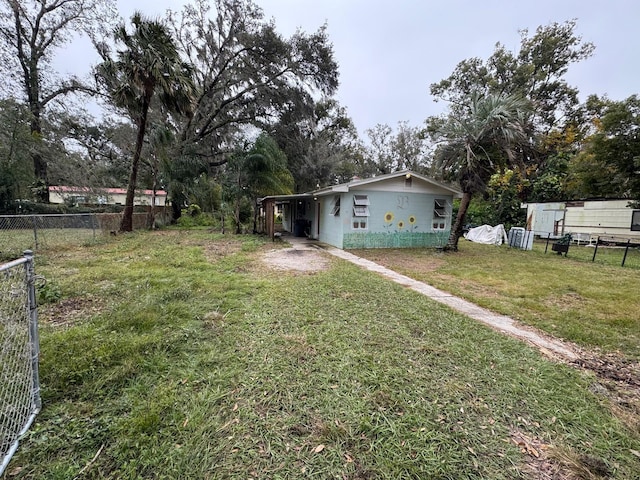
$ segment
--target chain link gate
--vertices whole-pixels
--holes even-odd
[[[41,407],[38,367],[39,351],[34,263],[32,251],[24,251],[24,258],[0,265],[0,442],[0,477],[18,447],[19,439],[29,428]]]

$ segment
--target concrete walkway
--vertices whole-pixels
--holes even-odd
[[[535,332],[520,325],[510,317],[499,315],[453,295],[435,288],[427,284],[398,273],[371,261],[362,258],[345,251],[333,247],[314,245],[314,247],[325,251],[334,256],[348,261],[365,269],[379,274],[397,283],[424,295],[457,311],[471,318],[486,324],[501,332],[529,343],[535,346],[548,356],[559,356],[566,360],[572,361],[578,359],[578,354],[559,340],[549,338]]]

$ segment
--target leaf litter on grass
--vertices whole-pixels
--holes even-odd
[[[606,362],[592,354],[587,354],[583,351],[579,360],[561,359],[568,363],[572,363],[609,380],[617,381],[617,385],[608,382],[609,389],[617,394],[618,405],[611,405],[612,411],[633,431],[637,431],[637,421],[628,421],[629,416],[639,417],[637,397],[638,392],[637,381],[633,378],[638,378],[638,362],[629,362],[622,357],[609,354]],[[603,460],[585,454],[573,455],[571,462],[567,460],[568,455],[549,455],[548,452],[552,446],[535,437],[531,438],[521,432],[514,432],[511,439],[520,447],[523,454],[527,454],[535,460],[527,461],[527,468],[529,472],[537,471],[541,478],[564,478],[568,479],[583,478],[584,472],[595,471],[595,475],[609,476],[609,470]],[[584,301],[578,294],[570,293],[564,296],[573,303],[577,299]],[[575,473],[583,469],[583,474]],[[558,360],[557,355],[550,356]],[[469,447],[470,451],[475,454],[474,450]],[[623,391],[623,399],[619,398]],[[378,259],[374,253],[373,258]]]
[[[589,382],[568,368],[548,363],[532,350],[374,275],[336,261],[313,275],[277,275],[253,268],[264,247],[231,253],[206,264],[196,248],[180,259],[182,247],[160,242],[161,255],[154,255],[154,235],[124,240],[117,254],[127,251],[131,263],[139,258],[131,244],[137,244],[149,259],[133,264],[135,269],[109,269],[113,282],[138,287],[122,289],[123,306],[100,318],[93,328],[69,327],[76,335],[45,333],[44,384],[56,381],[56,393],[38,421],[48,427],[49,447],[30,434],[16,460],[33,472],[18,478],[70,478],[50,472],[76,472],[89,463],[103,443],[107,445],[87,474],[90,478],[179,478],[187,473],[193,478],[458,478],[517,478],[523,475],[528,458],[540,460],[513,443],[512,432],[519,432],[536,452],[546,452],[536,440],[555,448],[606,460],[614,478],[632,478],[633,466],[623,449],[638,450],[636,437],[631,437],[602,409],[587,388]],[[54,422],[53,411],[62,412],[66,418],[88,418],[86,437],[92,441],[80,451],[72,446],[57,454],[50,440],[74,422]],[[57,359],[64,360],[65,376],[75,384],[55,380]],[[208,237],[187,232],[180,235],[197,244]],[[79,399],[97,402],[76,412]],[[172,281],[145,280],[144,272]],[[90,424],[100,419],[101,431],[92,432]],[[96,361],[84,357],[93,352],[101,357]]]

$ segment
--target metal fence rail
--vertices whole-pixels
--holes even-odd
[[[570,256],[574,259],[602,264],[634,268],[640,268],[640,238],[628,236],[622,236],[600,235],[580,233],[568,233],[571,237],[568,244],[558,245],[561,236],[546,232],[532,232],[545,242],[544,250],[545,254],[550,251]]]
[[[22,258],[0,266],[0,455],[0,474],[1,476],[16,450],[21,436],[27,431],[41,407],[38,367],[39,349],[33,253],[27,250]]]

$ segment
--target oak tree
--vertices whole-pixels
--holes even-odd
[[[274,23],[266,20],[260,8],[249,0],[195,0],[193,4],[187,5],[180,13],[170,12],[169,16],[179,48],[184,56],[194,67],[197,95],[192,115],[181,124],[180,156],[200,157],[213,167],[225,164],[250,125],[262,128],[267,124],[275,122],[290,103],[296,101],[312,105],[312,94],[331,95],[338,86],[337,66],[325,26],[310,34],[299,31],[288,39],[278,33]]]
[[[113,0],[0,0],[0,60],[5,66],[6,74],[3,78],[3,87],[7,95],[24,98],[31,114],[30,129],[33,137],[38,140],[42,135],[42,117],[45,110],[51,103],[65,95],[78,91],[93,92],[81,80],[73,76],[63,78],[55,74],[52,68],[52,62],[57,51],[69,43],[75,34],[83,34],[96,41],[116,16]],[[48,201],[48,181],[47,162],[38,149],[34,149],[32,155],[34,174],[40,186],[40,200]]]

